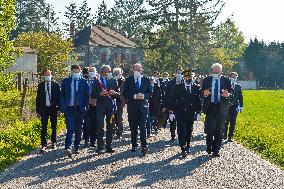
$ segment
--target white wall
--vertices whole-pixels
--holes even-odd
[[[37,54],[27,53],[29,54],[24,54],[18,58],[16,59],[16,63],[10,67],[7,71],[10,72],[24,72],[37,73]]]
[[[243,89],[255,89],[253,90],[257,89],[257,81],[238,81],[239,84],[241,84]]]

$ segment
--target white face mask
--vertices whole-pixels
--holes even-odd
[[[169,80],[168,79],[168,77],[163,77],[163,81]]]
[[[230,78],[232,84],[235,84],[237,80],[238,79],[232,78]]]
[[[74,79],[80,79],[81,77],[81,73],[73,73],[72,76]]]
[[[213,79],[215,80],[219,79],[219,74],[212,74]]]
[[[92,79],[96,77],[96,72],[89,72],[89,77]]]
[[[50,82],[52,77],[51,75],[49,76],[44,76],[44,80],[47,82]]]
[[[159,79],[159,77],[154,77],[157,82]]]
[[[179,80],[181,80],[183,76],[181,75],[183,74],[177,73],[176,75],[176,79]]]
[[[139,78],[141,75],[142,74],[138,71],[134,71],[134,76],[135,78]]]
[[[113,78],[116,80],[118,80],[120,77],[121,76],[115,75]]]

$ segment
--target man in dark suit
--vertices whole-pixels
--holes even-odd
[[[176,71],[175,77],[171,80],[168,83],[166,90],[165,96],[164,96],[162,105],[163,107],[162,112],[168,114],[168,115],[172,114],[171,117],[170,123],[171,141],[174,142],[176,134],[175,135],[177,125],[176,122],[175,115],[174,117],[175,112],[171,111],[170,113],[169,110],[172,98],[173,93],[175,86],[181,83],[183,77],[182,74],[183,70],[184,71],[180,66]]]
[[[236,124],[236,121],[238,113],[243,111],[243,98],[242,89],[241,85],[237,83],[237,79],[238,75],[236,72],[232,72],[230,75],[231,84],[232,86],[232,91],[229,100],[229,110],[227,118],[225,124],[224,136],[223,136],[226,141],[227,138],[227,134],[228,136],[228,142],[232,142],[232,139]],[[229,134],[228,131],[228,126],[230,123]]]
[[[83,121],[86,110],[89,104],[89,87],[86,80],[82,78],[80,71],[80,66],[76,65],[72,65],[71,68],[72,76],[62,80],[61,89],[61,111],[64,113],[65,117],[66,126],[67,130],[65,142],[65,153],[68,157],[72,157],[72,139],[73,133],[75,133],[74,148],[74,153],[77,154],[79,153],[79,147],[81,139]]]
[[[145,155],[148,153],[148,150],[146,138],[146,122],[148,106],[149,106],[148,101],[150,97],[151,93],[151,86],[150,82],[148,78],[142,75],[142,64],[134,64],[133,69],[134,75],[129,76],[125,81],[124,90],[123,94],[127,102],[128,119],[131,132],[132,152],[135,152],[137,147],[137,142],[138,126],[140,131],[140,138],[142,150],[142,154]]]
[[[122,74],[123,74],[123,70],[120,68],[114,68],[113,71],[114,76],[113,79],[117,81],[118,87],[117,91],[120,91],[120,95],[117,96],[116,101],[116,105],[115,120],[116,132],[115,130],[116,138],[116,139],[120,140],[122,139],[123,129],[123,116],[124,100],[122,95],[123,93],[125,79]]]
[[[191,77],[191,69],[190,69],[183,72],[184,79],[182,80],[180,84],[176,85],[173,92],[170,108],[172,110],[175,112],[175,116],[177,120],[177,127],[178,133],[179,143],[181,150],[182,157],[186,157],[186,152],[190,153],[189,152],[190,146],[190,140],[191,142],[193,128],[195,112],[197,112],[200,114],[201,109],[200,86],[195,83],[194,82]]]
[[[95,67],[89,67],[88,70],[88,78],[84,78],[86,79],[89,86],[90,97],[89,101],[89,105],[87,110],[85,116],[83,127],[83,135],[85,142],[85,147],[88,147],[90,141],[90,147],[95,147],[96,135],[97,114],[96,109],[96,99],[91,99],[91,92],[95,82],[96,78],[97,72]]]
[[[108,65],[103,65],[101,68],[101,73],[100,77],[96,80],[91,93],[91,98],[96,99],[97,115],[97,143],[98,147],[96,151],[99,154],[103,154],[104,150],[109,153],[115,152],[111,147],[113,139],[114,131],[114,114],[116,109],[115,104],[114,98],[119,95],[118,89],[118,85],[116,80],[112,79],[111,67]],[[104,125],[106,119],[106,132],[104,130]],[[103,138],[106,133],[106,145]]]
[[[220,157],[219,152],[221,147],[225,121],[228,113],[229,102],[228,100],[230,95],[231,89],[231,84],[230,79],[222,75],[222,65],[218,63],[212,64],[212,75],[205,78],[202,85],[203,97],[204,95],[203,102],[203,111],[206,115],[205,124],[205,133],[207,134],[206,138],[207,150],[207,154],[211,154],[212,151],[214,157]]]
[[[54,149],[56,146],[56,134],[57,120],[57,116],[60,115],[59,106],[60,108],[60,85],[56,82],[52,81],[52,78],[51,71],[47,69],[46,68],[43,72],[44,81],[39,84],[38,86],[36,100],[36,111],[39,117],[41,117],[42,130],[41,131],[41,143],[42,149],[41,147],[40,153],[44,153],[46,151],[47,141],[47,131],[48,119],[50,118],[52,132],[51,136],[52,148]]]
[[[170,81],[169,78],[169,74],[166,72],[163,73],[163,77],[160,81],[160,84],[162,96],[161,99],[162,97],[161,104],[161,108],[163,108],[163,105],[166,98],[166,95],[167,87]],[[163,120],[164,122],[162,123],[164,128],[166,128],[167,122],[167,121],[169,118],[169,112],[163,112],[162,117],[163,115],[164,120]],[[161,110],[162,112],[162,109]]]

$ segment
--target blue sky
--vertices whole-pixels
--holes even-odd
[[[270,1],[262,0],[226,0],[226,5],[219,19],[219,22],[224,20],[229,17],[233,14],[233,18],[237,25],[245,36],[247,41],[251,38],[257,37],[266,41],[279,41],[284,42],[284,36],[283,13],[284,1],[282,0],[268,0]],[[79,6],[84,0],[47,0],[47,2],[51,3],[55,8],[61,20],[65,20],[63,14],[65,10],[65,6],[68,6],[72,2],[76,2]],[[95,13],[102,0],[87,0],[89,5],[92,9],[92,12]],[[114,4],[114,0],[105,0],[109,8]]]

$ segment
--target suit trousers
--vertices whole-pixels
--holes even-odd
[[[190,143],[192,135],[194,120],[194,114],[193,114],[190,116],[187,115],[186,118],[183,116],[185,114],[176,113],[177,127],[177,132],[179,141],[179,145],[180,145],[182,151],[185,151],[187,147],[188,148],[190,147]]]
[[[131,132],[131,139],[132,147],[136,147],[139,145],[137,145],[138,127],[140,131],[140,140],[142,149],[143,149],[147,148],[146,133],[146,126],[147,112],[147,108],[143,107],[143,106],[142,102],[134,102],[137,104],[128,104],[128,106],[133,106],[132,108],[128,107],[128,119]]]
[[[229,110],[225,124],[224,134],[223,138],[224,137],[226,140],[227,136],[228,133],[228,137],[231,138],[233,137],[234,129],[235,131],[236,121],[238,113],[236,109],[236,107],[232,106],[230,106]],[[229,134],[228,131],[228,127],[230,123]]]
[[[79,107],[67,107],[66,110],[65,115],[65,119],[67,131],[65,142],[65,150],[70,149],[71,149],[72,143],[72,138],[74,133],[75,133],[75,137],[74,144],[75,149],[78,149],[80,144],[82,131],[82,127],[84,118],[84,112],[81,111]]]
[[[93,146],[95,143],[96,139],[96,135],[97,131],[96,130],[97,118],[97,114],[96,107],[94,106],[89,106],[88,110],[85,115],[83,127],[83,137],[85,141],[86,142],[90,142]]]
[[[220,103],[216,104],[212,103],[209,104],[208,110],[206,114],[206,121],[205,123],[207,128],[206,137],[207,150],[211,151],[215,153],[219,153],[221,146],[222,142],[222,138],[224,127],[224,120],[222,117],[220,110]]]
[[[123,109],[122,100],[118,100],[116,101],[117,111],[115,113],[115,118],[116,130],[116,134],[117,136],[121,136],[123,132]]]
[[[42,147],[46,147],[47,145],[47,129],[48,121],[50,118],[52,132],[51,135],[51,141],[52,143],[56,143],[56,136],[57,118],[57,108],[53,107],[46,107],[43,112],[42,112],[40,116],[41,116],[41,122],[42,126],[41,131],[41,145]]]
[[[111,115],[107,114],[104,110],[105,109],[97,108],[97,118],[96,131],[98,150],[109,149],[111,149],[112,141],[113,141],[114,129],[114,124],[115,123],[111,122]],[[106,135],[106,141],[105,143],[103,138],[103,136]],[[104,127],[106,121],[106,132],[104,128]],[[106,142],[106,146],[105,145]]]

